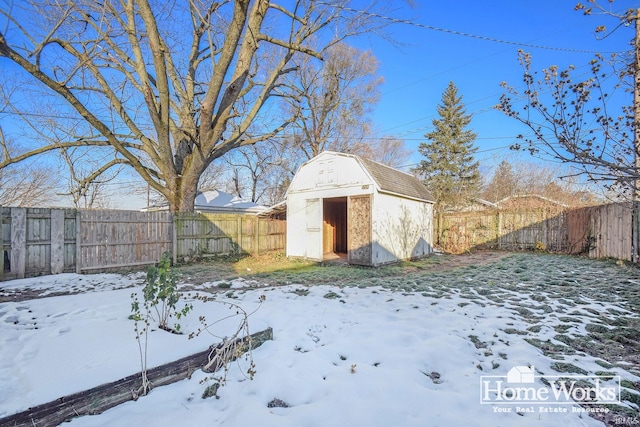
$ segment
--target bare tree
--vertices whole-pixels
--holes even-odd
[[[510,162],[503,160],[496,168],[490,181],[485,186],[482,196],[488,201],[495,202],[518,193],[518,189],[519,179],[516,170]]]
[[[21,71],[25,83],[36,80],[36,90],[48,95],[40,98],[58,113],[57,129],[64,132],[64,138],[12,154],[4,150],[0,168],[5,168],[29,158],[71,147],[92,147],[112,153],[111,159],[95,172],[106,172],[120,165],[131,167],[152,189],[165,197],[172,211],[191,211],[201,175],[213,161],[231,150],[271,138],[290,124],[294,117],[266,120],[269,110],[265,107],[274,95],[289,95],[282,79],[296,69],[292,62],[298,57],[323,58],[325,50],[348,36],[380,28],[374,2],[360,11],[347,7],[349,2],[296,1],[285,6],[265,0],[151,2],[147,0],[46,2],[30,0],[0,8],[0,15],[6,19],[0,26],[0,57],[12,62],[12,72]],[[259,122],[272,124],[256,133],[250,131],[252,125]]]
[[[524,90],[519,90],[505,83],[501,84],[506,89],[497,108],[522,123],[533,132],[533,137],[517,136],[521,140],[511,148],[529,150],[531,154],[549,156],[575,167],[591,181],[606,182],[631,195],[640,176],[638,164],[640,137],[640,128],[637,124],[640,117],[640,44],[638,16],[640,9],[629,9],[621,13],[616,13],[597,4],[595,0],[589,0],[587,6],[580,3],[575,7],[588,15],[598,13],[615,18],[618,22],[618,29],[636,22],[636,34],[633,51],[619,55],[613,55],[609,61],[599,54],[592,60],[586,77],[577,76],[574,66],[563,70],[551,65],[539,73],[533,70],[531,56],[523,51],[519,51],[519,61],[523,68]],[[606,26],[598,26],[595,32],[600,33],[606,32]],[[520,101],[525,101],[522,108],[515,107]],[[631,96],[636,99],[632,105]]]
[[[219,189],[225,186],[228,179],[226,175],[227,165],[223,158],[217,159],[208,166],[201,176],[198,186],[198,190],[202,191]]]
[[[75,207],[87,209],[107,207],[106,196],[107,196],[106,185],[115,180],[122,169],[122,165],[115,167],[109,167],[107,171],[101,171],[101,165],[110,164],[110,160],[93,157],[91,152],[81,147],[71,147],[73,148],[62,149],[61,154],[68,167],[70,176],[68,183],[69,192],[59,194],[65,196],[70,196]]]
[[[531,162],[514,162],[502,161],[495,170],[491,179],[484,187],[482,197],[491,202],[496,202],[510,196],[527,195],[535,194],[544,197],[572,206],[580,206],[597,203],[599,197],[583,185],[579,185],[569,169],[561,166],[553,167],[547,165]]]
[[[292,124],[294,134],[293,142],[307,160],[328,149],[344,152],[349,151],[353,144],[362,139],[370,131],[367,116],[379,98],[379,89],[382,79],[376,75],[379,64],[371,52],[364,52],[343,43],[332,46],[327,52],[326,59],[321,63],[315,58],[308,56],[300,58],[297,72],[289,77],[289,85],[293,93],[291,97],[285,99],[286,111],[298,117]]]
[[[244,197],[249,199],[253,202],[259,202],[264,198],[269,186],[279,184],[268,179],[274,176],[270,173],[273,169],[281,167],[282,159],[278,149],[278,145],[272,141],[265,142],[237,150],[227,160],[228,164],[232,167],[233,173],[232,181],[234,186],[234,192],[240,197]]]
[[[361,156],[395,168],[400,168],[407,163],[411,153],[406,147],[403,140],[393,137],[384,137],[355,144],[348,152]]]
[[[25,207],[43,207],[55,200],[55,190],[57,183],[56,174],[52,172],[52,168],[41,164],[37,165],[26,163],[22,164],[0,169],[0,206]],[[4,149],[10,152],[11,148],[11,144],[6,140],[1,127],[0,128],[0,143]]]
[[[534,132],[532,137],[517,136],[521,140],[511,148],[528,150],[532,155],[547,156],[575,166],[591,181],[606,181],[618,184],[623,191],[633,189],[635,179],[639,178],[635,165],[635,150],[633,138],[634,115],[631,106],[623,106],[617,109],[614,102],[610,102],[613,92],[608,92],[603,83],[602,58],[595,59],[591,65],[590,78],[576,82],[572,81],[571,69],[561,71],[554,67],[543,70],[543,77],[539,79],[531,67],[531,57],[521,51],[520,60],[525,70],[524,79],[526,88],[522,93],[504,84],[508,94],[502,95],[499,109],[524,124]],[[522,110],[517,110],[513,103],[524,98],[525,104]],[[541,98],[549,92],[552,101],[546,102]]]

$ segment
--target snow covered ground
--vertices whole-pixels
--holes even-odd
[[[603,424],[577,410],[578,405],[560,405],[567,413],[547,413],[509,405],[481,404],[481,375],[505,376],[514,366],[535,366],[537,387],[545,387],[540,380],[543,375],[559,375],[551,367],[555,361],[524,339],[529,338],[550,339],[555,335],[553,327],[564,322],[550,314],[536,333],[513,333],[529,329],[532,323],[517,313],[521,307],[540,308],[540,298],[514,288],[501,291],[515,295],[519,302],[496,303],[490,296],[453,283],[443,292],[441,283],[434,283],[433,292],[407,292],[378,285],[369,287],[308,286],[296,285],[255,289],[239,280],[217,294],[217,299],[233,301],[249,312],[259,308],[250,318],[251,333],[272,327],[275,338],[252,352],[257,372],[253,380],[246,378],[247,363],[243,358],[229,370],[227,385],[220,389],[220,398],[203,399],[205,373],[197,372],[190,379],[152,390],[149,395],[94,416],[75,418],[71,426],[114,426],[137,425],[164,426],[426,426],[595,426]],[[0,283],[2,292],[39,288],[54,293],[72,288],[80,294],[0,303],[0,418],[62,396],[122,378],[141,370],[131,315],[131,293],[141,291],[143,275],[125,276],[110,274],[87,276],[68,274]],[[230,310],[220,303],[195,301],[193,311],[181,323],[184,336],[155,329],[149,336],[149,366],[155,366],[203,350],[219,339],[205,334],[189,341],[187,334],[199,327],[200,314],[211,320],[226,316]],[[621,304],[582,297],[584,304],[578,308],[631,314]],[[591,373],[603,370],[594,357],[579,352],[563,359]],[[234,328],[237,318],[215,325],[215,335],[224,336]],[[640,378],[623,368],[608,368],[626,380],[637,382]],[[548,300],[546,306],[561,312],[563,302]],[[268,407],[275,398],[286,403],[289,407]],[[459,276],[460,283],[474,281],[473,277]],[[267,297],[260,307],[260,296]]]

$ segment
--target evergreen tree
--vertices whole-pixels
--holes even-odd
[[[421,143],[418,150],[426,159],[421,161],[416,170],[423,178],[425,184],[436,198],[436,210],[440,211],[449,207],[455,207],[463,205],[467,200],[478,195],[480,190],[481,182],[479,171],[479,163],[472,157],[477,150],[473,145],[477,134],[467,128],[471,121],[471,115],[467,114],[462,99],[454,83],[450,82],[442,96],[442,103],[436,108],[440,118],[432,120],[434,130],[424,136],[430,141]]]

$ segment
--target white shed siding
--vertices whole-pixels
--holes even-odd
[[[394,196],[382,193],[377,193],[374,198],[373,211],[373,264],[378,265],[398,261],[398,259],[409,259],[429,255],[432,251],[432,204]]]
[[[302,165],[294,177],[287,193],[287,256],[300,257],[315,260],[322,260],[324,256],[323,245],[331,244],[331,237],[323,236],[325,229],[324,221],[328,221],[326,225],[335,232],[336,227],[346,227],[350,257],[366,254],[351,247],[353,234],[362,237],[364,222],[357,219],[361,216],[370,224],[370,247],[370,261],[365,261],[367,265],[380,265],[410,258],[428,255],[432,252],[432,203],[418,199],[425,195],[420,183],[406,179],[404,174],[374,162],[362,160],[353,155],[325,152]],[[346,221],[334,223],[336,210],[326,203],[345,203],[347,211]],[[366,214],[358,211],[369,204],[352,204],[353,197],[371,195],[371,210]],[[337,201],[325,202],[325,200],[341,198]],[[406,191],[404,196],[396,193]],[[322,211],[331,208],[327,213]],[[387,186],[390,190],[384,191]]]
[[[290,186],[289,195],[297,193],[305,193],[309,192],[314,193],[321,191],[324,198],[335,197],[339,197],[351,194],[356,190],[358,194],[371,193],[373,190],[373,182],[354,157],[342,156],[324,156],[324,158],[316,158],[317,160],[308,162],[303,165],[296,174]],[[363,184],[369,185],[369,189],[361,189]]]
[[[374,190],[374,183],[362,168],[355,158],[343,156],[327,156],[326,160],[319,160],[306,163],[296,174],[289,188],[287,202],[287,239],[286,252],[287,256],[300,257],[319,261],[323,259],[322,234],[323,209],[322,199],[345,197],[355,194],[371,194]]]

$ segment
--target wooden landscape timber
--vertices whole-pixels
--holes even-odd
[[[141,372],[110,383],[101,385],[94,388],[63,397],[4,418],[0,418],[0,425],[8,427],[29,427],[58,425],[79,416],[90,415],[96,415],[125,402],[138,399],[136,392],[142,385]],[[148,370],[147,376],[152,385],[152,389],[161,386],[170,384],[190,377],[196,371],[206,366],[214,357],[217,350],[223,347],[224,342],[206,350]],[[255,349],[265,342],[273,339],[272,327],[267,329],[236,340],[240,350],[234,354],[238,357],[250,349]],[[209,367],[206,372],[215,372],[223,366],[219,361],[216,365]]]

